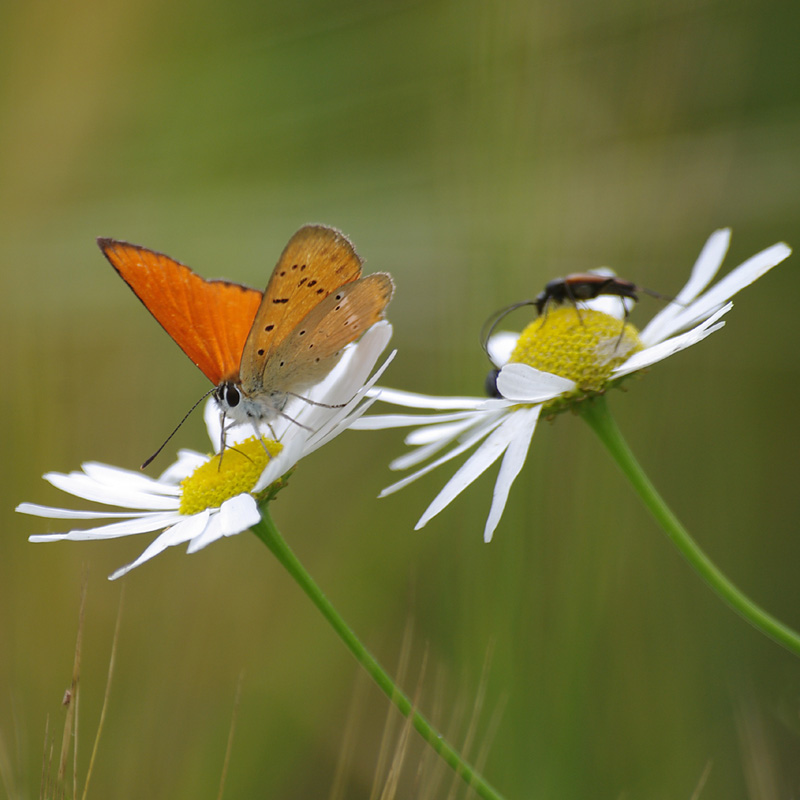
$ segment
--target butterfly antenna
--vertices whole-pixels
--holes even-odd
[[[202,401],[206,399],[215,389],[215,387],[213,387],[196,401],[193,405],[166,439],[156,451],[141,465],[140,469],[144,469],[159,455],[166,445],[174,436],[190,415]]]
[[[485,322],[481,330],[481,345],[488,357],[489,354],[488,342],[497,327],[507,315],[519,308],[530,305],[535,305],[535,300],[527,300],[512,304],[493,313]]]

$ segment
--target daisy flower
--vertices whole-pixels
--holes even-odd
[[[93,462],[83,464],[82,470],[68,474],[48,473],[43,477],[55,487],[84,500],[126,510],[72,510],[22,503],[16,511],[36,516],[70,520],[114,520],[93,528],[29,536],[32,542],[97,540],[163,531],[136,560],[111,574],[112,581],[172,546],[187,543],[190,554],[221,538],[241,533],[261,520],[257,500],[270,499],[284,484],[279,480],[302,458],[343,432],[375,401],[366,395],[393,356],[393,352],[372,378],[368,378],[378,358],[388,344],[393,328],[384,320],[371,327],[358,341],[347,346],[341,360],[326,378],[307,393],[307,399],[295,398],[284,408],[284,415],[260,429],[255,437],[253,426],[225,427],[226,448],[223,453],[210,456],[186,450],[180,452],[176,461],[157,480],[129,470]],[[220,414],[213,398],[207,403],[204,416],[211,442],[217,447],[222,433]]]
[[[623,379],[697,343],[724,326],[723,316],[732,308],[731,297],[789,256],[791,249],[781,242],[748,259],[708,289],[729,248],[730,229],[715,231],[705,245],[683,290],[639,332],[626,320],[630,300],[606,295],[577,304],[550,305],[522,334],[500,333],[492,336],[486,346],[495,368],[486,383],[492,398],[436,397],[382,388],[374,390],[382,402],[432,412],[428,414],[396,414],[362,417],[352,427],[363,430],[413,426],[405,441],[416,449],[394,460],[389,468],[397,470],[419,467],[414,473],[383,490],[381,497],[392,493],[473,448],[477,447],[441,490],[416,524],[418,530],[439,513],[496,461],[502,457],[484,533],[484,541],[490,541],[503,513],[512,484],[522,468],[540,415],[548,417],[606,390]]]

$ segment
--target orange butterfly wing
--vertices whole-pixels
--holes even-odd
[[[345,284],[360,278],[362,261],[346,236],[335,229],[319,225],[305,225],[294,234],[281,255],[264,293],[264,298],[244,347],[241,369],[242,382],[254,389],[261,384],[265,364],[281,343],[310,312],[329,295]]]
[[[226,379],[237,377],[243,349],[262,299],[260,291],[222,280],[205,280],[186,266],[164,255],[139,246],[100,237],[97,243],[108,260],[150,312],[185,353],[215,385]]]
[[[276,393],[283,389],[296,392],[323,379],[335,365],[344,347],[358,338],[369,328],[383,318],[383,313],[393,294],[394,284],[387,273],[373,273],[363,278],[347,283],[332,293],[308,313],[301,322],[283,339],[265,366],[258,388],[269,393]]]

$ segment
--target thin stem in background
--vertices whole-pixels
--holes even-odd
[[[800,656],[800,635],[765,611],[740,591],[715,565],[692,538],[658,493],[644,472],[624,439],[608,409],[605,397],[599,396],[581,405],[581,414],[609,451],[612,457],[633,486],[644,503],[681,553],[707,584],[733,609],[760,631],[796,655]]]
[[[283,539],[270,516],[265,502],[261,506],[262,520],[251,529],[263,541],[320,611],[361,665],[404,717],[410,717],[412,724],[423,738],[456,773],[484,800],[503,800],[502,796],[474,770],[414,706],[409,698],[398,688],[390,677],[347,625]]]

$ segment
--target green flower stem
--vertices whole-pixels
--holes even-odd
[[[424,716],[417,712],[408,697],[402,692],[341,617],[289,547],[277,529],[264,503],[260,508],[263,520],[251,529],[267,546],[321,612],[360,664],[405,717],[411,717],[412,723],[423,738],[458,775],[484,800],[503,800],[502,796],[495,790],[472,768],[428,721]]]
[[[766,612],[742,593],[714,564],[691,537],[662,499],[639,465],[609,412],[606,400],[602,395],[582,404],[581,414],[608,449],[617,464],[633,485],[644,503],[682,554],[712,589],[738,613],[760,631],[800,657],[800,635]]]

